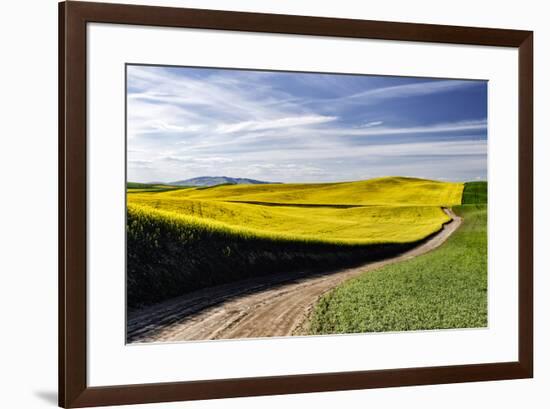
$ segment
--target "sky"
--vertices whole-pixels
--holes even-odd
[[[134,182],[171,182],[201,176],[223,176],[249,178],[273,182],[324,182],[361,180],[382,176],[405,176],[454,181],[487,180],[487,83],[483,81],[315,73],[127,65],[127,180]]]

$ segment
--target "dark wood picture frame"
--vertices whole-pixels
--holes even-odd
[[[63,407],[81,407],[282,394],[463,382],[528,378],[533,375],[533,32],[527,31],[372,21],[160,7],[80,2],[59,3],[59,405]],[[99,387],[87,386],[86,235],[87,196],[86,133],[86,25],[90,22],[242,31],[442,43],[510,47],[519,49],[519,235],[518,239],[519,253],[519,361],[513,362],[314,374]]]

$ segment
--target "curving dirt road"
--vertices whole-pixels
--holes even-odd
[[[308,275],[297,273],[266,276],[200,290],[136,311],[128,312],[127,340],[132,343],[155,342],[170,342],[188,340],[199,340],[285,336],[300,333],[306,318],[320,296],[346,280],[365,272],[393,263],[407,260],[430,251],[441,245],[462,223],[462,219],[448,209],[443,210],[453,219],[443,226],[442,230],[418,246],[395,257],[350,268],[314,275]]]

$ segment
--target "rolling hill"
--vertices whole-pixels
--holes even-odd
[[[245,178],[235,178],[223,176],[202,176],[204,177],[199,177],[177,181],[169,183],[170,185],[183,186],[205,186],[228,185],[246,185],[253,184],[251,185],[260,184],[269,184],[273,182],[269,182]]]
[[[359,181],[334,183],[284,184],[238,185],[221,186],[208,189],[188,189],[184,191],[167,192],[166,197],[176,197],[194,200],[215,200],[274,204],[333,205],[365,205],[450,206],[461,203],[463,184],[443,182],[422,179],[399,177],[386,177]]]
[[[437,231],[449,218],[440,208],[460,204],[463,184],[427,181],[420,179],[398,178],[381,178],[364,181],[321,184],[229,185],[218,186],[207,189],[193,188],[152,192],[139,192],[129,195],[129,209],[141,207],[151,212],[162,212],[165,216],[199,223],[240,234],[254,235],[258,237],[346,244],[400,243],[415,241]]]
[[[315,270],[383,257],[411,247],[417,242],[438,231],[450,219],[441,209],[461,204],[463,184],[398,177],[388,177],[354,182],[311,184],[246,184],[206,187],[172,188],[161,190],[128,189],[127,202],[128,280],[128,304],[155,302],[196,289],[253,276],[297,269]]]

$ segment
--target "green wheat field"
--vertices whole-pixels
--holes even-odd
[[[430,253],[367,273],[344,283],[322,297],[312,313],[309,332],[315,334],[413,330],[417,329],[483,327],[487,325],[487,252],[486,219],[487,182],[453,183],[402,177],[385,177],[361,181],[334,183],[300,184],[222,185],[210,187],[192,187],[131,183],[127,184],[127,295],[129,308],[137,308],[199,289],[261,275],[300,270],[321,271],[355,265],[393,255],[408,249],[441,230],[450,219],[442,208],[450,208],[465,221],[445,244]]]

